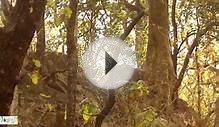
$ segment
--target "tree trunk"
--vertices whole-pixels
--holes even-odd
[[[90,41],[89,39],[90,43],[91,43],[95,41],[96,37],[96,25],[95,27],[96,23],[96,19],[98,11],[97,12],[96,6],[96,2],[92,0],[90,1],[91,9],[91,17],[90,21],[91,19],[90,26],[90,32],[89,30],[90,34]]]
[[[63,108],[64,106],[60,104],[57,104],[56,111],[56,119],[55,126],[53,127],[65,127],[66,126],[65,123],[65,118],[64,120],[65,114]]]
[[[68,21],[67,26],[67,53],[68,79],[67,84],[68,82],[67,91],[68,100],[67,107],[67,118],[66,123],[67,127],[74,127],[75,125],[74,121],[75,121],[76,114],[75,109],[76,111],[76,91],[77,73],[78,64],[77,45],[77,39],[76,35],[77,21],[77,12],[78,0],[70,0],[70,4],[69,6],[72,11],[72,13]]]
[[[0,29],[0,52],[1,50],[0,59],[0,105],[0,115],[8,115],[9,113],[9,108],[13,98],[13,95],[15,87],[19,78],[19,73],[26,53],[32,40],[36,28],[36,24],[39,18],[39,15],[43,14],[42,13],[42,9],[45,5],[45,1],[40,1],[40,3],[34,2],[32,4],[33,11],[32,12],[30,11],[31,5],[29,0],[17,0],[16,3],[15,7],[14,7],[11,15],[14,19],[10,26],[5,27]]]
[[[215,103],[215,111],[216,115],[215,122],[215,127],[219,127],[219,97],[218,97]],[[214,68],[214,70],[216,73],[216,78],[215,76],[216,82],[216,88],[219,88],[219,69]]]
[[[45,19],[44,21],[45,8],[42,10],[44,10],[42,16],[41,14],[40,20],[37,26],[36,33],[37,31],[37,40],[36,47],[36,51],[37,59],[38,57],[40,61],[41,59],[41,63],[43,61],[43,57],[45,53],[45,47],[46,49],[45,44]]]
[[[219,96],[216,101],[215,106],[216,107],[215,110],[216,115],[215,122],[215,127],[219,127]]]
[[[135,43],[135,48],[137,60],[137,65],[140,69],[141,65],[141,59],[142,57],[140,52],[142,52],[142,50],[141,50],[144,39],[143,40],[142,31],[143,33],[142,29],[144,26],[143,21],[139,22],[137,25],[136,23],[135,30],[135,36],[136,34]]]
[[[144,81],[148,83],[150,93],[149,94],[149,98],[153,98],[151,102],[149,102],[149,104],[157,109],[162,111],[167,109],[171,109],[173,90],[173,88],[176,82],[176,76],[174,72],[174,69],[173,64],[171,58],[170,48],[168,40],[168,26],[169,28],[168,19],[168,0],[149,0],[149,39],[147,49],[147,54],[146,59],[145,70],[147,70],[144,77],[146,80]]]

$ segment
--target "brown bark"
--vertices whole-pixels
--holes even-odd
[[[215,111],[216,115],[215,122],[215,127],[218,127],[219,125],[219,99],[218,97],[215,103],[215,108],[216,106]]]
[[[43,60],[43,56],[45,53],[45,47],[46,49],[45,44],[45,19],[44,21],[45,8],[42,10],[44,10],[42,15],[41,15],[39,23],[37,25],[37,30],[36,28],[37,36],[36,51],[37,56],[41,61]]]
[[[110,112],[113,107],[116,100],[115,99],[115,90],[109,90],[108,98],[107,98],[104,109],[97,115],[96,120],[95,127],[101,127],[102,124],[104,119],[105,119],[105,118]]]
[[[139,51],[140,51],[142,45],[142,41],[144,41],[143,38],[144,37],[141,37],[142,28],[143,26],[142,21],[141,24],[136,24],[135,31],[136,36],[135,41],[135,46],[136,56],[137,62],[137,66],[140,67],[141,63],[140,58],[141,60],[141,56]]]
[[[77,23],[77,14],[78,0],[70,0],[69,7],[72,11],[72,13],[67,23],[67,58],[68,74],[68,79],[67,84],[68,82],[67,91],[67,95],[68,99],[67,106],[67,115],[66,126],[69,127],[74,127],[75,125],[74,120],[75,122],[76,112],[75,114],[76,106],[76,92],[77,74],[78,63],[77,48],[77,39],[76,35]]]
[[[172,9],[172,15],[171,13],[172,17],[172,22],[173,30],[174,38],[174,42],[173,46],[174,48],[172,58],[174,69],[176,74],[177,72],[177,62],[178,48],[178,39],[177,34],[178,30],[177,30],[176,15],[176,6],[177,0],[173,0]]]
[[[96,26],[96,20],[98,12],[96,8],[96,0],[92,1],[90,1],[91,10],[90,25],[90,31],[89,29],[90,37],[90,42],[94,42],[96,37],[96,29],[95,24]]]
[[[198,126],[201,127],[202,123],[201,116],[201,83],[202,85],[201,80],[200,69],[199,62],[198,51],[198,47],[196,47],[195,54],[195,61],[196,67],[197,71],[196,69],[197,81],[197,92],[198,90],[197,95],[197,104],[198,118]]]
[[[146,68],[148,73],[145,73],[145,79],[147,79],[147,83],[149,87],[150,92],[149,94],[149,98],[153,98],[153,99],[149,104],[159,110],[163,110],[170,109],[172,102],[173,88],[176,82],[176,77],[171,57],[170,49],[168,40],[168,29],[169,25],[168,20],[168,1],[166,0],[149,0],[149,39],[148,43],[145,70]]]
[[[65,114],[63,108],[64,107],[63,104],[61,108],[61,105],[57,104],[56,111],[56,119],[55,126],[53,127],[65,127],[65,119],[64,118]]]
[[[17,0],[16,3],[15,7],[14,7],[10,16],[14,18],[13,23],[9,24],[9,26],[0,29],[0,52],[1,50],[0,58],[0,80],[1,84],[0,85],[0,115],[8,115],[9,111],[9,107],[12,101],[15,86],[19,76],[19,72],[21,68],[23,60],[34,34],[36,27],[36,23],[39,21],[39,17],[42,13],[42,9],[45,5],[45,1],[44,0],[39,2],[34,2],[30,5],[30,0]],[[32,5],[33,9],[32,13],[31,14],[30,8]]]
[[[214,127],[218,127],[219,125],[219,96],[216,100],[215,105],[215,115],[216,113],[215,123]],[[211,70],[213,72],[217,73],[216,74],[215,78],[216,82],[216,88],[219,88],[219,69],[218,69],[214,67],[210,66],[209,68],[208,66],[209,70]]]
[[[133,20],[124,32],[120,37],[122,40],[126,40],[125,39],[129,34],[134,27],[137,23],[145,14],[144,10],[143,12],[142,10]]]

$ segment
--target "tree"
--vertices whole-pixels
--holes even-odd
[[[168,12],[168,1],[166,0],[165,2],[160,0],[156,1],[149,0],[149,38],[147,50],[147,55],[146,60],[145,71],[146,73],[144,77],[148,79],[144,81],[149,85],[150,92],[149,97],[156,101],[150,101],[150,98],[148,103],[157,109],[157,110],[166,112],[171,114],[175,109],[179,100],[178,95],[180,85],[181,85],[184,74],[187,69],[190,58],[195,48],[197,48],[201,41],[201,37],[203,37],[209,30],[213,28],[213,26],[217,24],[213,21],[206,24],[205,26],[198,30],[196,36],[193,40],[191,45],[188,49],[187,55],[185,57],[183,66],[178,77],[176,74],[176,68],[178,51],[177,36],[177,26],[176,22],[174,18],[175,12],[174,8],[175,8],[176,1],[173,1],[172,23],[174,28],[174,44],[173,59],[171,59],[171,56],[169,44],[169,35]],[[201,116],[199,116],[196,122],[200,122],[195,124],[201,125]],[[185,105],[186,108],[189,105]],[[198,67],[195,69],[199,69]]]
[[[217,127],[219,124],[219,99],[218,97],[215,103],[215,110],[216,116],[214,126]],[[216,84],[217,86],[215,87],[218,87],[219,81],[219,69],[213,68],[215,67],[209,66],[211,67],[208,67],[211,71],[216,73],[215,80],[216,80]]]
[[[174,72],[173,61],[172,63],[168,36],[169,32],[168,29],[169,25],[168,20],[168,1],[166,0],[156,0],[158,1],[149,0],[149,36],[146,59],[147,59],[145,66],[146,71],[145,78],[150,90],[149,97],[156,101],[149,102],[152,106],[157,108],[159,110],[165,109],[164,110],[171,108],[172,102],[173,89],[176,82],[176,76]]]
[[[69,7],[71,10],[72,11],[69,20],[68,18],[67,29],[67,60],[68,74],[68,78],[67,85],[68,83],[67,90],[67,95],[68,99],[67,106],[67,116],[66,125],[67,127],[71,127],[75,126],[75,123],[74,123],[76,115],[76,93],[77,75],[78,62],[77,43],[76,31],[77,29],[77,12],[78,0],[70,0]]]
[[[8,115],[9,111],[9,107],[12,101],[14,90],[15,87],[19,79],[19,74],[22,64],[24,58],[31,41],[35,32],[37,24],[39,20],[41,15],[43,14],[43,10],[45,5],[45,0],[31,2],[30,0],[17,0],[15,6],[13,7],[9,10],[10,14],[10,16],[9,14],[10,19],[5,27],[0,29],[0,41],[1,39],[0,46],[1,53],[0,58],[0,83],[1,81],[0,90],[1,88],[0,95],[0,115]]]
[[[173,20],[172,21],[174,32],[174,37],[173,54],[171,54],[171,50],[169,38],[169,24],[168,19],[169,21],[168,10],[168,1],[155,1],[149,0],[149,37],[147,51],[146,63],[144,67],[144,80],[149,87],[149,94],[147,98],[145,103],[153,107],[161,114],[170,114],[167,116],[175,117],[173,112],[179,111],[185,113],[186,111],[191,118],[195,118],[196,124],[204,126],[203,120],[199,117],[197,117],[197,113],[192,109],[188,108],[188,105],[180,99],[178,97],[179,87],[180,87],[186,71],[188,67],[189,61],[194,49],[200,44],[201,38],[218,23],[210,22],[203,26],[198,28],[197,33],[191,33],[196,35],[192,40],[192,42],[188,49],[185,59],[183,59],[183,65],[180,71],[178,76],[177,73],[177,64],[178,56],[180,52],[179,50],[182,45],[185,41],[191,35],[189,34],[184,38],[182,42],[178,45],[179,42],[177,36],[177,26],[175,18],[176,13],[175,11],[176,1],[173,2],[172,15]],[[116,95],[112,92],[109,92],[109,98],[108,102],[116,102],[111,100]],[[113,105],[112,103],[107,103],[105,107],[108,108],[108,112],[104,114],[107,114],[109,112]],[[176,121],[180,121],[183,119],[181,118]],[[101,111],[105,112],[105,108]],[[123,38],[125,34],[121,36]],[[100,113],[98,116],[102,114]]]
[[[214,102],[218,96],[215,81],[212,77],[216,74],[205,67],[207,65],[216,68],[217,64],[216,28],[213,26],[218,25],[215,19],[218,8],[217,0],[194,0],[190,1],[182,0],[121,0],[117,1],[107,0],[85,0],[81,1],[75,0],[48,0],[46,11],[39,5],[42,1],[31,1],[29,5],[29,0],[17,0],[16,6],[5,0],[1,0],[2,12],[0,12],[2,22],[6,27],[0,29],[0,48],[3,53],[0,56],[0,81],[7,85],[0,85],[1,101],[13,93],[13,88],[19,81],[21,99],[19,108],[22,119],[19,121],[28,127],[31,122],[37,126],[64,126],[65,121],[68,126],[94,126],[98,127],[107,125],[110,126],[150,126],[178,126],[182,127],[187,126],[212,127],[214,123],[218,123],[218,101]],[[137,53],[139,68],[135,70],[134,74],[130,82],[117,90],[106,91],[94,87],[88,82],[83,74],[83,68],[80,68],[80,60],[88,44],[100,36],[120,36]],[[37,42],[33,41],[33,50],[29,49],[32,55],[28,58],[29,62],[25,60],[22,72],[21,77],[17,76],[24,56],[35,31],[37,32]],[[67,121],[63,118],[67,109]],[[33,10],[41,12],[33,14]],[[14,9],[19,5],[21,9]],[[2,105],[0,105],[0,110],[3,110]],[[45,59],[42,58],[45,52]],[[39,9],[33,9],[37,6]],[[45,51],[45,42],[47,46]],[[148,13],[148,5],[150,9]],[[7,74],[3,75],[2,72]]]
[[[45,54],[46,45],[45,34],[45,18],[44,20],[45,16],[44,16],[45,14],[45,7],[41,10],[43,10],[42,14],[43,13],[40,17],[40,19],[38,25],[36,29],[37,35],[36,51],[37,56],[41,62],[43,61],[43,57]]]

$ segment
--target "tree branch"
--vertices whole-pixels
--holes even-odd
[[[139,0],[136,0],[136,4],[135,5],[131,4],[126,0],[122,0],[123,3],[124,1],[124,5],[131,11],[135,11],[140,12],[143,10],[143,6],[141,5]]]
[[[115,90],[109,90],[108,93],[108,98],[104,107],[101,112],[97,115],[96,120],[95,127],[101,127],[103,121],[107,115],[108,115],[116,101],[115,98]],[[124,32],[120,37],[122,40],[125,40],[131,31],[137,23],[141,18],[142,17],[144,16],[145,12],[143,11],[141,11],[133,20]],[[140,73],[136,72],[134,73],[138,74]]]
[[[105,107],[103,109],[97,116],[96,119],[95,127],[101,127],[102,123],[105,118],[109,113],[114,105],[116,101],[115,98],[115,90],[109,90],[108,93],[108,99],[106,101]]]
[[[142,10],[133,20],[130,24],[125,31],[120,37],[122,40],[126,40],[125,39],[129,34],[134,27],[137,23],[145,14],[144,10],[143,12]]]
[[[214,26],[219,24],[218,22],[212,22],[208,24],[207,24],[205,28],[206,29],[201,30],[197,33],[196,37],[193,41],[192,45],[189,47],[191,48],[189,48],[184,61],[183,66],[179,74],[178,80],[175,88],[175,91],[177,91],[180,86],[181,83],[184,76],[184,74],[188,65],[189,61],[189,57],[190,58],[192,53],[196,46],[198,46],[199,43],[202,36],[206,34],[208,31],[209,30]]]
[[[16,85],[17,78],[19,74],[25,55],[28,49],[34,35],[36,29],[36,25],[33,23],[39,21],[39,17],[36,16],[31,14],[31,7],[33,7],[30,2],[30,0],[17,0],[15,6],[12,10],[12,11],[11,15],[13,19],[13,23],[8,24],[6,27],[0,29],[0,41],[1,39],[0,46],[1,53],[0,60],[0,71],[1,69],[0,78],[0,83],[1,81],[0,90],[1,88],[0,95],[0,115],[8,115],[9,111],[9,105],[11,104],[13,97],[14,89]],[[40,6],[41,7],[46,5],[42,3],[43,4],[37,4],[36,7],[41,10]],[[32,15],[33,16],[37,19],[34,20],[32,19]],[[42,15],[41,14],[38,9],[38,15]],[[46,0],[42,0],[40,1],[44,1]],[[32,2],[35,3],[35,1]]]
[[[11,16],[12,8],[13,8],[11,4],[10,4],[8,0],[1,0],[1,6],[4,16],[3,20],[3,24],[6,25],[10,22],[11,22],[12,17]]]
[[[176,72],[177,68],[177,62],[178,48],[178,42],[177,33],[178,29],[177,31],[176,15],[176,4],[177,0],[173,0],[172,9],[172,21],[174,36],[174,45],[173,46],[174,48],[172,57],[173,65],[175,73],[177,73],[177,70]]]
[[[193,32],[190,32],[192,33],[188,33],[184,39],[183,39],[178,48],[178,52],[179,51],[186,40],[191,36],[197,33]]]

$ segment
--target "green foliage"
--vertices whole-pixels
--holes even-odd
[[[147,112],[143,112],[137,113],[135,117],[137,122],[136,121],[138,127],[139,126],[149,123],[147,122],[151,122],[155,119],[156,113],[153,111],[145,111]]]
[[[98,37],[109,36],[114,36],[119,37],[137,14],[126,7],[123,2],[114,0],[110,1],[106,0],[102,0],[92,1],[84,0],[79,3],[77,36],[78,42],[78,60],[80,64],[81,57],[88,45],[90,43]],[[218,66],[213,62],[218,61],[218,45],[215,39],[216,32],[212,29],[199,39],[199,50],[197,50],[199,69],[196,66],[195,55],[191,54],[189,65],[187,69],[181,86],[179,90],[179,96],[189,104],[194,109],[198,112],[198,105],[201,104],[201,118],[205,118],[208,113],[214,109],[215,98],[219,97],[216,91],[216,83],[214,80],[214,73],[204,68],[205,65]],[[167,121],[152,108],[148,108],[147,101],[144,97],[148,95],[149,91],[147,84],[140,80],[140,81],[128,84],[118,90],[117,100],[111,115],[106,118],[106,122],[121,124],[117,127],[124,127],[127,123],[132,127],[167,127]],[[216,15],[219,12],[217,7],[216,0],[184,0],[180,1],[177,1],[176,12],[176,16],[178,39],[177,44],[182,46],[179,49],[177,68],[177,75],[178,75],[183,65],[186,54],[196,36],[197,31],[205,27],[205,25],[211,21],[215,21]],[[66,22],[72,13],[68,6],[68,0],[48,0],[45,17],[46,37],[46,52],[59,52],[66,53]],[[81,123],[85,123],[92,122],[92,116],[97,114],[100,109],[96,105],[105,105],[104,104],[105,91],[93,89],[94,88],[83,84],[84,82],[80,66],[79,79],[77,86],[77,98],[79,102],[85,98],[89,98],[89,102],[82,103],[82,107],[78,107],[76,114],[83,117],[84,121],[77,121],[82,125]],[[143,66],[146,60],[148,37],[148,16],[145,16],[139,21],[126,39],[127,44],[132,47],[137,55],[138,67],[144,69]],[[34,69],[29,72],[28,77],[31,83],[24,82],[24,84],[29,87],[26,89],[35,88],[31,91],[41,91],[36,96],[46,100],[53,99],[53,95],[50,95],[51,89],[42,91],[41,85],[38,85],[41,79],[41,75],[35,70],[45,66],[37,59],[33,59]],[[54,83],[61,83],[64,87],[67,83],[67,76],[63,73],[59,73],[50,79]],[[170,50],[173,49],[174,40],[173,39],[173,29],[170,15],[170,28],[169,33]],[[147,0],[140,0],[146,11],[148,8]],[[207,119],[208,126],[211,127],[213,119],[213,115]],[[201,91],[198,91],[198,83],[197,78],[198,74],[201,78],[199,82]],[[66,97],[56,91],[55,95],[61,98]],[[54,110],[54,105],[46,105],[49,109]],[[45,75],[51,75],[46,69],[43,70]],[[60,70],[55,66],[51,65],[50,67],[54,70]],[[186,39],[187,36],[192,33],[194,34]],[[131,0],[130,3],[134,4],[135,2]],[[198,94],[200,94],[200,101],[198,98]],[[185,38],[186,40],[183,44],[182,42]],[[33,92],[28,93],[32,96]],[[171,13],[171,5],[169,7]],[[36,38],[32,40],[35,42]],[[66,118],[66,111],[65,113],[65,120]],[[170,5],[172,1],[169,2]]]
[[[35,85],[37,85],[39,81],[39,75],[38,71],[35,71],[30,74],[28,74],[31,79],[32,83]]]
[[[33,59],[33,62],[36,67],[40,68],[41,66],[41,62],[39,60]]]
[[[129,89],[129,96],[132,97],[139,97],[145,95],[149,94],[148,93],[148,90],[146,85],[145,84],[142,80],[140,80],[136,83],[133,83],[129,84],[128,91]]]
[[[92,117],[93,114],[94,116],[95,112],[96,114],[97,108],[94,104],[86,102],[86,103],[83,104],[82,109],[82,115],[84,120],[87,121]]]
[[[48,8],[51,8],[55,6],[55,1],[53,0],[48,0],[47,3]]]
[[[70,17],[72,13],[71,9],[69,7],[65,7],[65,8],[61,10],[61,13],[66,14],[64,15],[68,18],[70,18]]]

